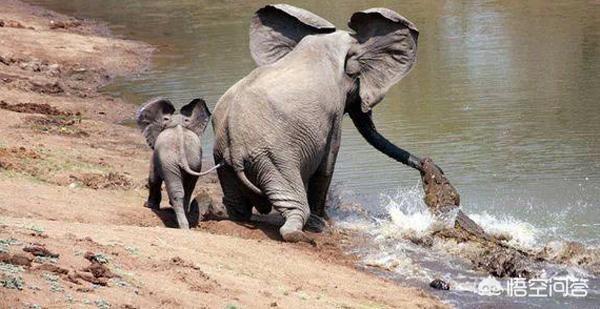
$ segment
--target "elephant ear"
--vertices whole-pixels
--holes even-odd
[[[183,116],[183,126],[194,132],[199,136],[201,136],[205,129],[208,123],[211,114],[204,100],[198,98],[193,100],[189,103],[181,108],[180,112]]]
[[[402,16],[391,10],[384,8],[373,8],[363,11],[354,13],[350,19],[348,26],[355,31],[354,37],[357,42],[349,51],[346,64],[346,73],[359,79],[360,86],[361,108],[366,113],[382,100],[389,88],[405,76],[410,70],[416,61],[418,31],[414,24]]]
[[[168,122],[175,111],[175,109],[169,100],[162,98],[154,98],[145,103],[138,111],[136,115],[136,120],[138,128],[141,130],[149,146],[153,149],[157,137],[164,128],[166,123]]]
[[[335,26],[326,20],[306,10],[285,4],[275,4],[273,5],[268,5],[258,10],[252,18],[250,28],[250,50],[253,58],[258,66],[261,66],[273,63],[280,59],[290,52],[305,36],[314,34],[335,32]]]

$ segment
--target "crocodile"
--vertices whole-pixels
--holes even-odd
[[[421,162],[421,173],[423,188],[425,193],[424,201],[431,213],[436,217],[441,218],[455,210],[456,216],[453,227],[434,232],[432,236],[444,239],[451,239],[459,243],[466,243],[476,248],[473,253],[468,256],[475,268],[482,269],[497,277],[529,277],[533,275],[531,267],[534,263],[529,253],[509,246],[502,242],[503,238],[489,234],[479,225],[460,210],[460,195],[456,189],[450,182],[442,170],[429,158],[423,158]]]
[[[449,181],[441,169],[429,158],[425,158],[421,160],[421,173],[423,188],[425,192],[424,201],[433,215],[440,216],[460,207],[460,195],[453,185]],[[459,209],[456,218],[455,227],[463,230],[471,234],[475,237],[493,241],[493,238],[488,234],[475,222],[471,219]]]

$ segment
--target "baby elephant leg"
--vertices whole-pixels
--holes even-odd
[[[154,159],[152,159],[150,164],[150,168],[148,180],[149,194],[147,201],[144,206],[153,209],[160,209],[160,204],[162,197],[161,192],[161,188],[163,180],[160,174],[161,174],[159,170],[157,170],[155,164],[153,163]]]
[[[190,213],[190,204],[192,199],[192,195],[194,191],[198,178],[198,176],[191,175],[187,175],[183,178],[184,190],[184,206],[186,213]]]
[[[189,175],[185,174],[183,178],[184,194],[184,211],[186,215],[190,228],[197,226],[198,222],[202,220],[197,203],[193,200],[192,196],[198,179],[198,177],[193,175]],[[193,204],[196,207],[192,207]]]
[[[165,176],[165,182],[170,202],[173,209],[176,215],[178,223],[180,229],[189,229],[189,224],[186,215],[186,208],[184,204],[185,198],[185,193],[181,175],[175,175],[171,175]]]

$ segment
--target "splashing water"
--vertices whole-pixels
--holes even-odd
[[[412,237],[423,237],[445,228],[453,228],[458,209],[452,211],[442,217],[433,216],[424,202],[424,195],[420,182],[411,187],[399,188],[394,195],[381,194],[378,204],[374,205],[362,205],[367,212],[361,217],[353,217],[351,221],[344,217],[338,224],[342,227],[366,232],[377,240],[386,239],[400,240]],[[490,234],[510,239],[509,244],[525,249],[531,249],[538,248],[540,241],[540,237],[543,233],[541,228],[507,215],[497,217],[485,212],[467,214],[471,218]]]
[[[538,247],[540,243],[539,238],[541,230],[529,223],[521,221],[509,216],[497,218],[485,212],[481,214],[474,214],[468,215],[487,232],[496,236],[501,236],[510,239],[508,243],[509,245],[524,249],[532,249]]]
[[[359,254],[364,265],[385,269],[409,279],[426,280],[433,279],[433,271],[427,267],[423,267],[422,262],[438,262],[440,252],[433,252],[416,245],[406,239],[419,238],[429,235],[438,230],[453,226],[457,210],[442,218],[433,217],[423,200],[423,191],[420,181],[413,186],[406,188],[400,188],[394,195],[380,195],[379,202],[374,205],[362,204],[365,211],[361,216],[340,215],[340,205],[332,212],[338,226],[360,232],[366,235],[370,239],[366,248],[360,248]],[[449,262],[450,256],[441,259]],[[446,266],[452,268],[452,262]]]
[[[432,215],[423,200],[424,196],[420,181],[413,186],[398,189],[394,194],[382,194],[375,204],[367,201],[347,207],[343,201],[359,199],[348,192],[340,193],[339,188],[334,188],[335,202],[330,212],[337,226],[356,231],[366,236],[368,240],[353,251],[359,255],[362,265],[382,275],[420,286],[426,286],[434,278],[442,278],[451,285],[454,292],[445,295],[458,304],[476,307],[480,300],[477,295],[477,285],[486,275],[473,270],[470,265],[463,259],[456,257],[451,253],[461,249],[461,244],[440,243],[436,242],[429,248],[415,244],[412,240],[426,237],[439,230],[453,226],[458,209],[452,214],[441,219]],[[488,233],[508,239],[509,245],[528,250],[540,249],[551,231],[508,215],[494,215],[484,212],[466,214]],[[593,278],[577,267],[550,267],[544,270],[540,277],[569,276],[573,278]],[[510,308],[513,300],[503,298],[502,301]],[[553,305],[562,304],[550,302]]]
[[[463,245],[436,241],[428,248],[415,244],[442,229],[453,227],[458,209],[441,219],[431,214],[424,202],[424,195],[420,181],[413,186],[399,189],[392,195],[381,194],[377,203],[364,203],[358,206],[354,204],[352,210],[345,209],[354,215],[339,216],[339,212],[333,211],[333,216],[340,227],[357,231],[369,238],[364,248],[358,248],[362,261],[366,265],[385,269],[420,281],[432,279],[436,274],[452,272],[467,273],[471,276],[477,276],[464,261],[451,255],[465,249]],[[542,237],[546,233],[545,229],[537,227],[532,224],[507,215],[495,216],[486,212],[467,214],[488,233],[508,240],[509,245],[526,250],[538,250],[543,246]],[[341,207],[341,201],[353,198],[338,198],[338,211]],[[354,214],[357,207],[362,209],[361,215]]]
[[[434,218],[423,201],[423,191],[419,188],[420,184],[418,184],[414,187],[405,189],[399,189],[397,193],[393,196],[382,196],[383,203],[385,211],[389,217],[384,219],[378,220],[378,227],[374,232],[387,237],[395,235],[405,236],[410,235],[423,236],[430,233],[435,222]]]

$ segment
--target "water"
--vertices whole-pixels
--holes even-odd
[[[540,246],[552,239],[570,239],[596,246],[600,245],[600,24],[600,4],[597,0],[579,1],[420,1],[319,1],[303,0],[290,3],[315,12],[343,29],[352,12],[371,7],[388,7],[408,17],[420,29],[418,63],[407,77],[391,89],[386,99],[374,109],[375,122],[382,133],[397,144],[417,154],[430,156],[442,167],[461,194],[464,210],[489,229],[507,229],[527,246]],[[104,1],[78,0],[33,0],[64,13],[107,21],[115,34],[148,42],[158,47],[150,72],[132,79],[120,80],[105,90],[139,103],[153,96],[166,96],[182,104],[198,96],[206,98],[212,108],[222,93],[255,67],[248,50],[248,24],[250,16],[267,1],[215,1],[183,0],[175,2],[162,0]],[[386,234],[385,225],[393,231],[415,221],[421,205],[414,196],[419,175],[374,150],[362,139],[348,119],[344,123],[342,145],[333,181],[345,192],[351,192],[373,216],[368,222],[380,220],[377,237]],[[417,261],[417,270],[432,273],[442,273],[424,258]],[[390,211],[390,202],[380,196],[405,206]],[[206,155],[210,155],[211,132],[205,142]],[[387,253],[393,254],[394,248],[383,246]]]
[[[406,239],[429,235],[434,231],[444,228],[448,223],[440,222],[432,217],[423,201],[423,192],[419,184],[403,188],[391,195],[382,194],[378,202],[374,204],[364,203],[355,193],[335,187],[334,196],[330,200],[333,216],[337,218],[341,227],[363,233],[365,238],[354,251],[360,258],[360,265],[382,276],[420,287],[426,288],[433,279],[441,278],[450,284],[451,291],[438,292],[431,290],[447,302],[462,308],[528,308],[532,307],[549,308],[596,308],[600,300],[600,279],[578,267],[561,265],[545,265],[539,277],[543,280],[556,280],[560,278],[579,279],[587,280],[588,294],[585,298],[557,295],[541,298],[524,298],[508,297],[505,290],[501,296],[487,297],[478,295],[478,284],[486,278],[483,273],[472,270],[468,262],[455,256],[469,251],[468,247],[449,242],[434,242],[430,249],[414,244]],[[545,239],[558,239],[560,235],[548,236],[554,232],[511,216],[496,217],[484,212],[468,214],[488,232],[494,235],[510,236],[509,244],[514,247],[526,250],[539,250],[546,243]],[[346,204],[347,200],[356,200],[365,208],[359,212]],[[505,279],[498,281],[506,289],[509,280]]]

